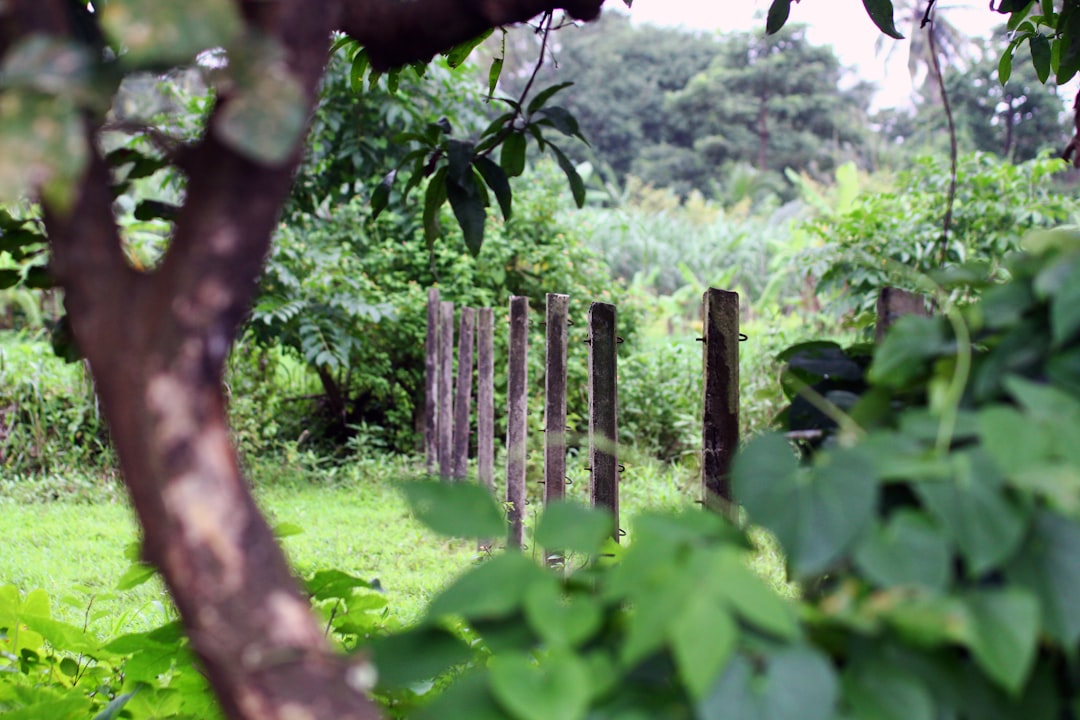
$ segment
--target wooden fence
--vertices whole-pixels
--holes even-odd
[[[437,289],[429,290],[426,353],[425,447],[428,471],[448,481],[463,481],[467,473],[474,366],[476,357],[477,468],[480,482],[494,492],[494,312],[489,308],[461,308],[458,314],[456,383],[453,358],[455,309],[452,303],[441,301]],[[738,366],[739,318],[737,293],[709,289],[703,299],[704,336],[703,369],[704,399],[702,414],[702,500],[712,507],[725,507],[730,499],[728,477],[732,456],[738,444],[739,384]],[[592,303],[587,317],[588,373],[588,467],[590,471],[589,497],[594,505],[608,508],[615,517],[615,541],[619,539],[619,493],[617,369],[618,356],[617,307],[607,303]],[[529,303],[526,297],[512,297],[509,304],[507,375],[506,497],[509,525],[508,545],[523,545],[526,493]],[[544,503],[562,499],[566,493],[568,295],[547,294],[545,316],[544,427]]]

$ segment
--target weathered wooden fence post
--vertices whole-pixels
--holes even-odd
[[[435,475],[438,460],[437,416],[439,331],[438,323],[439,293],[438,288],[430,288],[428,293],[427,312],[427,332],[425,340],[425,411],[424,438],[427,474]]]
[[[452,429],[453,377],[454,303],[441,300],[439,308],[439,342],[438,419],[438,453],[439,473],[442,479],[449,480],[452,472]]]
[[[492,308],[481,308],[478,312],[478,351],[477,364],[478,368],[477,413],[477,467],[479,483],[494,495],[494,333],[493,312]],[[490,548],[492,544],[490,538],[478,541],[478,548],[482,550]]]
[[[463,480],[467,477],[468,459],[470,440],[470,419],[475,339],[475,308],[462,307],[460,317],[458,359],[455,400],[454,405],[453,452],[452,478],[456,480]]]
[[[546,352],[545,375],[545,413],[544,498],[545,504],[565,498],[566,462],[567,367],[568,310],[568,295],[549,293],[546,297]]]
[[[703,355],[704,380],[702,470],[703,503],[712,509],[724,510],[732,500],[729,474],[733,457],[738,447],[739,436],[739,297],[737,293],[709,288],[703,297],[704,350]]]
[[[508,370],[507,460],[506,499],[508,504],[509,520],[508,548],[522,548],[524,543],[524,525],[526,494],[527,373],[528,298],[514,295],[510,300],[510,340]]]
[[[876,308],[877,320],[875,338],[876,342],[880,344],[889,328],[900,316],[912,314],[924,316],[930,315],[926,307],[926,298],[922,295],[892,287],[884,287],[879,293]]]
[[[619,528],[617,439],[617,360],[616,309],[614,305],[603,303],[592,303],[588,318],[589,332],[588,375],[590,464],[591,472],[590,496],[593,505],[606,507],[611,510],[615,521],[613,537],[617,542],[621,533]]]

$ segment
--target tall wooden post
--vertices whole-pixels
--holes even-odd
[[[440,477],[445,480],[450,479],[452,472],[452,429],[453,380],[454,306],[453,302],[441,301],[439,308],[439,337],[438,426],[438,449],[437,453]]]
[[[565,495],[566,456],[567,375],[568,295],[548,293],[546,297],[545,426],[544,485],[544,504],[563,499]]]
[[[614,305],[603,303],[592,303],[589,313],[589,344],[588,363],[589,427],[591,482],[590,492],[592,504],[609,508],[613,514],[615,523],[614,539],[618,541],[619,529],[617,438],[617,360],[616,309]]]
[[[527,297],[513,296],[510,300],[510,338],[508,374],[507,467],[506,494],[509,516],[508,548],[523,548],[526,493],[527,390],[527,365],[528,301]]]
[[[737,293],[710,288],[703,296],[704,352],[704,386],[702,472],[703,500],[708,508],[724,510],[731,501],[730,467],[739,442],[739,297]]]
[[[439,300],[439,289],[430,287],[428,295],[427,310],[427,332],[425,340],[425,401],[424,440],[427,474],[435,475],[438,461],[437,451],[438,443],[437,417],[439,330],[438,322]]]
[[[478,455],[477,462],[479,482],[491,492],[494,492],[494,357],[493,312],[491,308],[481,308],[478,313],[478,398],[477,402],[478,430]]]
[[[467,476],[470,430],[470,418],[475,340],[475,308],[463,307],[461,311],[460,318],[458,359],[456,389],[454,409],[453,448],[453,460],[452,475],[454,480],[464,480]]]
[[[911,314],[926,316],[930,315],[926,306],[926,298],[918,294],[892,287],[884,287],[879,293],[876,307],[877,321],[875,337],[876,342],[880,344],[891,325],[901,316]]]

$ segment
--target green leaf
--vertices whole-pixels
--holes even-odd
[[[30,91],[11,90],[0,95],[0,203],[14,203],[32,196],[39,191],[56,212],[67,212],[74,200],[76,183],[81,176],[89,158],[81,112],[67,96],[49,97]]]
[[[119,590],[129,590],[145,583],[151,579],[156,573],[156,569],[151,565],[146,563],[138,562],[131,564],[118,581],[116,588]]]
[[[831,720],[835,716],[838,693],[838,683],[831,665],[815,651],[805,647],[796,646],[782,651],[768,658],[764,677],[755,677],[751,664],[741,656],[732,660],[721,678],[708,695],[697,707],[697,717],[703,720],[725,720],[732,717],[741,720]]]
[[[785,640],[792,640],[798,637],[800,632],[795,612],[791,604],[766,585],[764,581],[745,566],[741,557],[734,553],[728,552],[721,554],[714,572],[715,576],[723,581],[718,584],[720,600],[745,622],[763,632]]]
[[[1049,41],[1047,37],[1041,34],[1036,34],[1031,37],[1029,41],[1033,64],[1040,82],[1045,84],[1048,80],[1051,69],[1051,50]]]
[[[539,637],[551,647],[576,647],[592,637],[603,624],[603,612],[599,603],[590,596],[580,593],[566,593],[561,590],[554,577],[550,577],[550,582],[535,581],[524,599],[525,616],[530,625]]]
[[[1015,39],[1001,55],[998,65],[998,77],[999,81],[1003,86],[1010,81],[1012,70],[1013,58],[1017,42]]]
[[[937,717],[934,700],[926,686],[910,673],[877,658],[857,657],[849,662],[843,679],[844,697],[850,705],[854,717],[860,720],[933,720]]]
[[[524,173],[526,158],[526,139],[524,134],[520,132],[512,132],[503,140],[500,157],[500,165],[509,177],[516,177]]]
[[[429,250],[433,249],[434,241],[440,236],[439,211],[447,198],[447,167],[442,167],[432,176],[426,189],[423,214],[423,222],[425,237]]]
[[[508,720],[507,714],[497,703],[491,692],[486,671],[471,670],[456,678],[450,686],[439,693],[430,704],[425,704],[408,716],[417,720]]]
[[[581,133],[577,119],[565,108],[557,106],[553,106],[542,109],[539,113],[547,123],[563,134],[571,137],[575,137],[580,139],[588,144],[584,137]]]
[[[605,508],[587,508],[576,503],[564,501],[550,503],[545,509],[535,531],[535,541],[547,550],[573,552],[585,555],[595,555],[606,538],[612,534],[614,523],[611,513]]]
[[[504,221],[509,221],[512,216],[512,190],[507,175],[501,167],[486,156],[475,157],[473,162],[474,166],[495,196],[499,204]]]
[[[914,487],[915,492],[925,507],[937,517],[945,531],[949,533],[967,561],[967,568],[970,576],[978,576],[1002,563],[1015,552],[1028,526],[1028,513],[1014,502],[1007,494],[1000,471],[984,451],[955,452],[951,457],[954,469],[953,477],[947,480],[918,483]]]
[[[158,67],[189,63],[201,51],[212,48],[229,46],[240,34],[244,26],[237,4],[231,0],[189,0],[183,3],[161,2],[154,0],[110,0],[101,11],[101,27],[114,44],[120,48],[123,61],[129,65]]]
[[[894,10],[891,0],[863,0],[864,7],[871,19],[880,30],[885,34],[896,39],[902,39],[905,37],[895,28],[894,17]]]
[[[1042,510],[1037,513],[1032,525],[1032,531],[1006,569],[1006,576],[1010,582],[1030,590],[1039,600],[1044,631],[1064,646],[1073,647],[1080,639],[1080,604],[1076,600],[1080,595],[1080,528],[1075,521],[1052,512]]]
[[[298,79],[280,62],[271,62],[262,64],[262,71],[245,80],[214,117],[214,132],[225,144],[252,161],[269,165],[282,165],[296,152],[307,121],[307,106],[303,90]]]
[[[753,520],[774,533],[787,554],[790,566],[798,575],[809,575],[825,570],[841,556],[871,519],[878,494],[878,482],[874,460],[857,449],[835,451],[817,456],[817,465],[808,471],[797,469],[790,449],[779,435],[766,435],[752,441],[736,458],[733,472],[735,497],[746,509]]]
[[[437,676],[452,667],[463,663],[473,655],[468,646],[452,633],[440,628],[426,626],[374,638],[369,645],[378,673],[378,685],[385,688],[398,688]]]
[[[1040,623],[1038,602],[1030,593],[1018,588],[1008,588],[1003,590],[979,592],[968,596],[965,601],[972,621],[969,644],[976,661],[995,682],[1013,696],[1018,696],[1028,678],[1034,662]]]
[[[456,68],[464,63],[475,48],[485,41],[492,33],[492,29],[489,29],[476,37],[470,40],[460,44],[451,49],[446,55],[449,67]]]
[[[308,593],[314,600],[338,599],[347,600],[352,598],[356,589],[374,589],[374,583],[349,574],[339,570],[321,570],[316,572],[304,582]]]
[[[103,708],[101,712],[94,716],[93,720],[114,720],[121,717],[121,712],[125,706],[140,690],[142,686],[137,686],[134,691],[122,694],[117,696],[113,699]]]
[[[373,192],[370,203],[372,208],[373,218],[377,218],[387,206],[389,202],[390,192],[396,178],[397,170],[392,170],[384,176],[382,180]]]
[[[0,269],[0,290],[7,289],[13,287],[19,283],[21,279],[21,273],[15,269]]]
[[[578,208],[583,207],[586,199],[586,189],[583,181],[573,164],[560,148],[548,142],[548,145],[555,155],[559,165],[566,176],[569,183],[574,200]]]
[[[1053,439],[1040,424],[1011,406],[995,405],[982,408],[978,414],[978,424],[983,447],[1007,476],[1013,477],[1028,468],[1044,462],[1052,456]]]
[[[734,653],[739,633],[734,620],[713,600],[700,593],[696,593],[689,598],[682,612],[677,615],[669,630],[669,641],[679,674],[692,699],[702,699],[712,687],[723,669]]]
[[[922,586],[934,590],[944,590],[948,582],[951,568],[951,555],[946,533],[921,513],[900,509],[892,515],[885,524],[876,528],[855,550],[854,557],[856,565],[871,581],[884,588],[900,585]]]
[[[791,0],[773,0],[768,12],[766,24],[766,34],[774,34],[780,30],[786,23],[789,17]]]
[[[527,114],[531,115],[536,112],[553,96],[560,91],[573,85],[573,81],[567,81],[546,88],[538,93],[529,103],[527,107]]]
[[[891,328],[875,353],[873,361],[867,373],[867,379],[872,383],[892,388],[902,388],[920,376],[929,366],[929,362],[939,356],[954,350],[954,344],[947,337],[943,319],[939,317],[931,318],[913,315],[900,317]]]
[[[438,533],[455,537],[482,539],[501,536],[505,533],[506,528],[504,515],[488,491],[479,485],[470,483],[448,483],[436,481],[403,482],[403,488],[413,513],[419,520]]]
[[[354,93],[361,93],[363,90],[363,85],[364,77],[370,65],[369,57],[366,50],[361,50],[354,55],[350,68],[350,87]]]
[[[550,580],[549,576],[530,559],[516,552],[507,552],[477,566],[459,578],[434,598],[428,609],[428,616],[434,618],[449,615],[460,615],[470,619],[504,617],[520,609],[532,584]]]
[[[468,171],[470,176],[464,185],[459,184],[452,176],[448,175],[446,183],[446,193],[455,216],[462,231],[466,245],[472,255],[478,256],[482,248],[486,223],[486,210],[484,197],[477,192],[476,183],[470,166]]]
[[[488,72],[488,99],[490,100],[493,96],[502,72],[504,64],[504,57],[498,57],[493,60]]]
[[[494,657],[490,664],[491,689],[497,700],[518,719],[525,720],[580,720],[586,716],[590,697],[588,666],[575,655],[568,653],[553,653],[541,664],[524,655],[507,655]]]

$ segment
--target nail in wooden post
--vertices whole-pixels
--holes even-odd
[[[439,473],[442,479],[449,480],[452,472],[452,410],[453,397],[454,303],[442,300],[439,310],[439,360],[438,425],[438,447],[437,454],[439,466]]]
[[[439,289],[430,287],[428,295],[427,310],[427,332],[425,342],[425,411],[424,440],[427,472],[430,476],[435,474],[438,460],[437,451],[438,446],[437,433],[438,357],[438,329]]]
[[[455,480],[463,480],[467,477],[468,459],[471,427],[470,423],[475,337],[475,308],[463,307],[461,311],[460,320],[456,391],[454,408],[453,457],[452,475]]]
[[[494,489],[494,352],[493,329],[493,310],[489,308],[480,308],[478,314],[478,459],[478,477],[481,484],[493,493]]]
[[[568,295],[548,293],[546,297],[546,358],[545,381],[545,429],[544,498],[545,504],[565,498],[566,456],[567,374]]]
[[[722,511],[731,502],[730,468],[739,440],[739,297],[737,293],[710,288],[703,296],[704,352],[704,389],[702,469],[703,500],[707,507]]]
[[[527,375],[528,298],[513,295],[510,300],[510,341],[508,371],[507,472],[506,500],[509,506],[509,526],[508,548],[523,548],[526,492]]]
[[[887,331],[899,317],[911,314],[929,316],[926,305],[926,298],[921,295],[891,287],[886,287],[880,291],[876,306],[877,320],[875,339],[877,343],[881,343]]]
[[[588,359],[589,421],[591,484],[590,492],[592,504],[609,508],[613,514],[615,523],[614,539],[618,542],[619,534],[617,437],[617,362],[616,309],[614,305],[603,303],[592,303],[589,313],[589,355]]]

